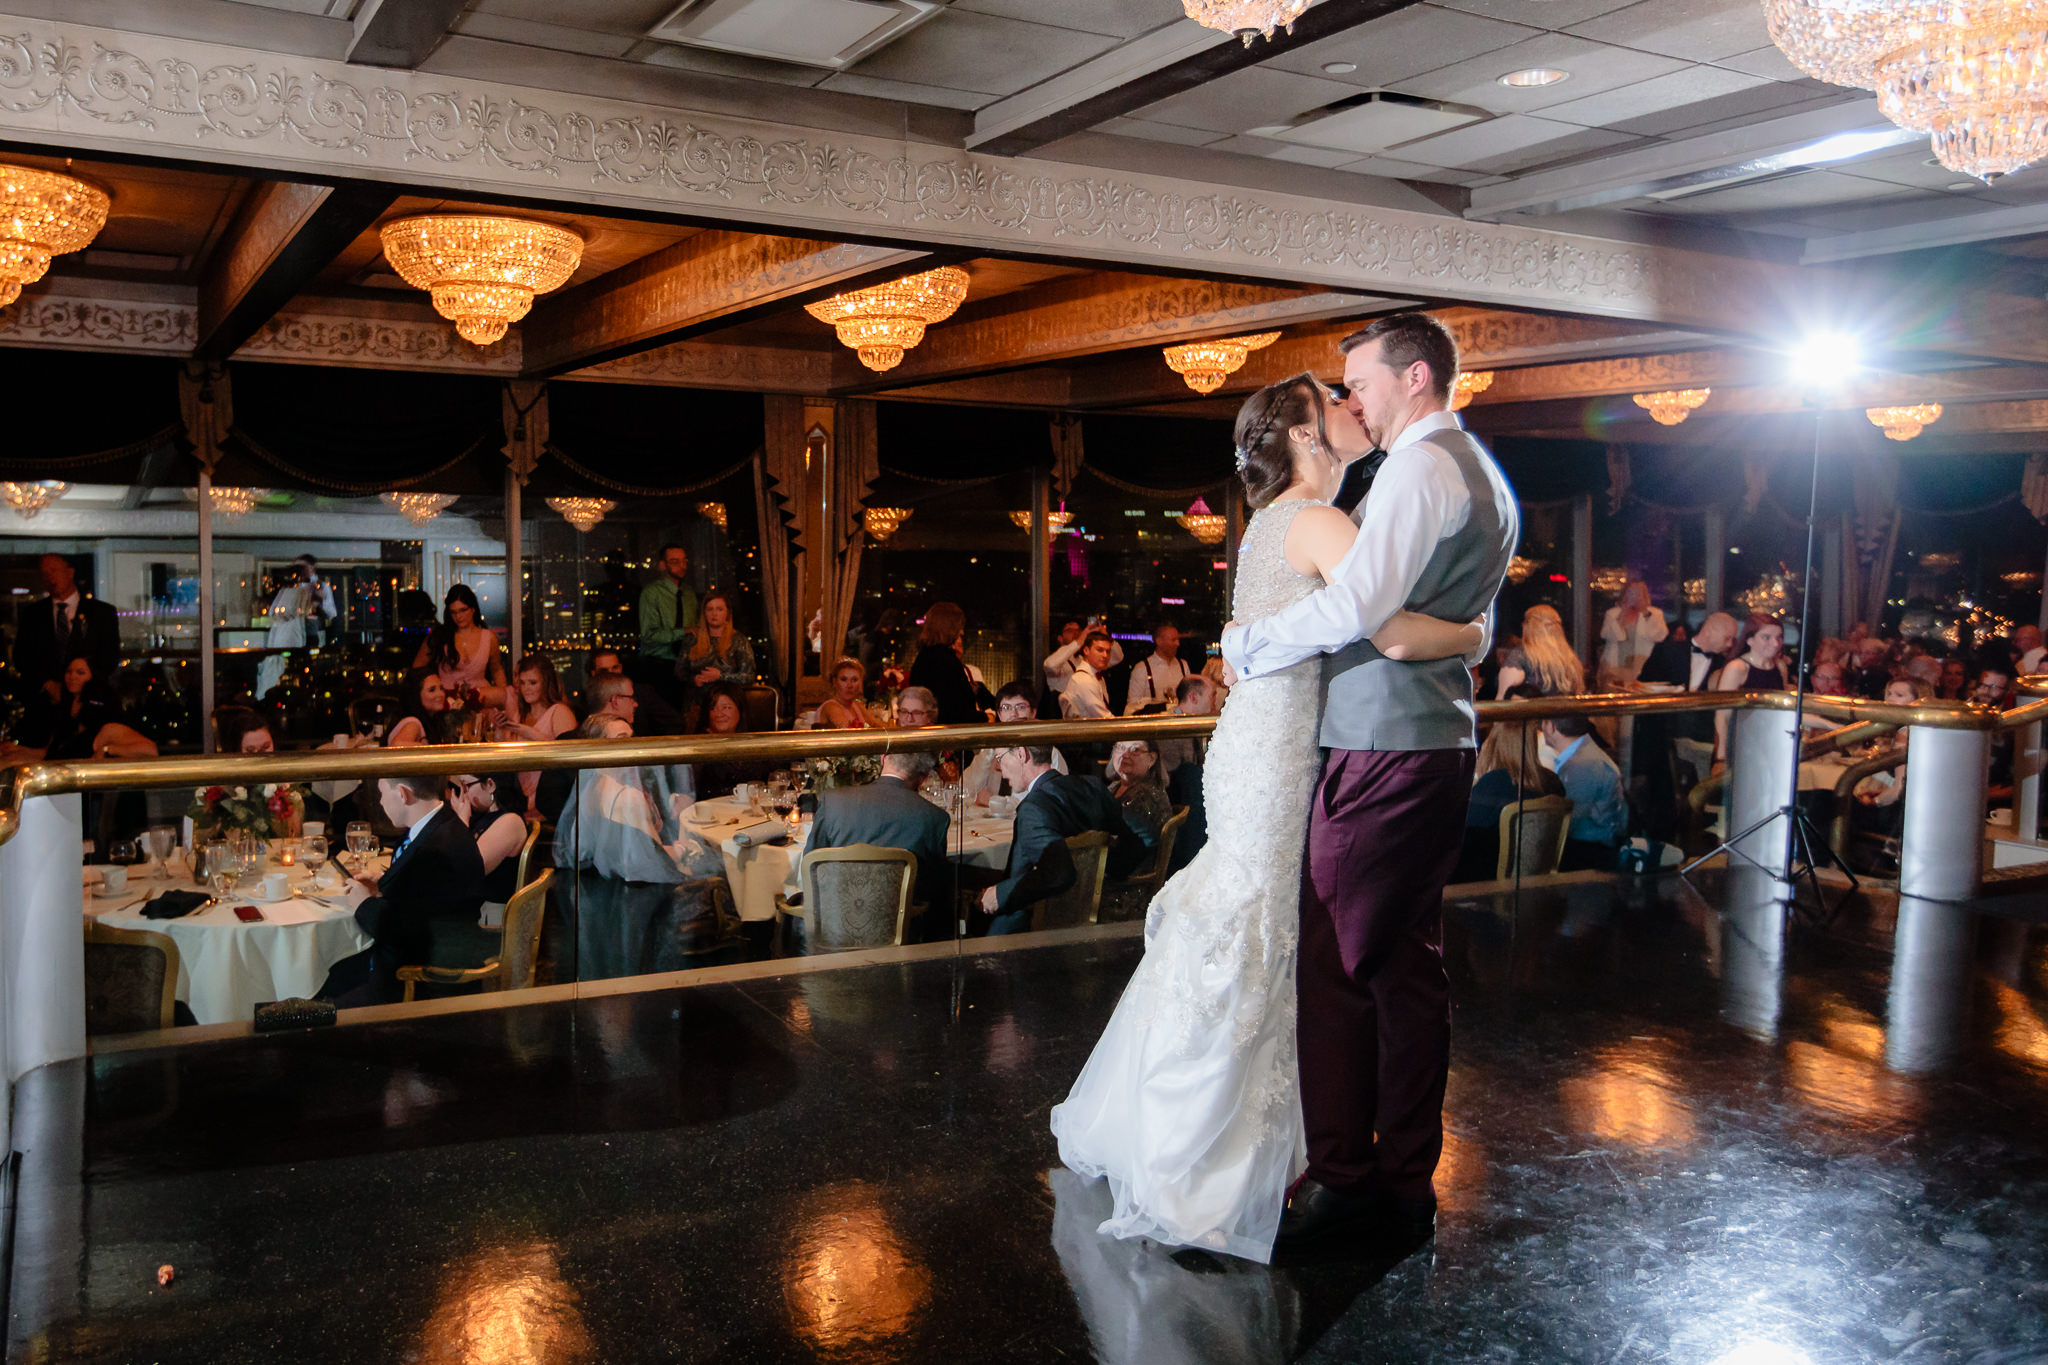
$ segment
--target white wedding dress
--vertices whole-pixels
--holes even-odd
[[[1268,1262],[1286,1188],[1306,1165],[1295,1042],[1296,976],[1301,862],[1320,759],[1321,659],[1315,658],[1233,688],[1209,745],[1202,779],[1210,838],[1191,863],[1160,890],[1147,913],[1145,954],[1069,1097],[1050,1115],[1063,1163],[1081,1175],[1107,1177],[1114,1210],[1101,1232],[1214,1250]],[[1255,512],[1240,547],[1233,615],[1243,622],[1270,615],[1321,587],[1321,580],[1294,573],[1283,556],[1286,531],[1307,500],[1287,500]]]

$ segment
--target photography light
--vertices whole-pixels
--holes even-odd
[[[1863,369],[1861,341],[1851,333],[1830,331],[1811,334],[1788,353],[1790,377],[1795,385],[1809,390],[1831,390],[1840,388]]]

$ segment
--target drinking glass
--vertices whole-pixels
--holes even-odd
[[[328,844],[324,835],[310,835],[301,837],[299,856],[310,872],[309,887],[318,887],[321,883],[325,865],[328,858]]]
[[[208,883],[216,898],[224,898],[231,893],[239,876],[239,871],[233,845],[223,838],[209,843],[205,847],[205,867]]]
[[[150,851],[156,862],[156,869],[152,880],[168,880],[170,875],[168,868],[170,856],[177,843],[178,830],[167,826],[151,827],[146,833]]]
[[[108,862],[113,865],[132,867],[144,861],[140,845],[133,839],[118,839],[109,844]]]
[[[360,873],[367,867],[367,855],[376,847],[376,838],[369,822],[351,822],[346,829],[346,845],[349,852],[355,856],[355,872]]]

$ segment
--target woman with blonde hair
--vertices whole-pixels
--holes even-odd
[[[1500,813],[1510,804],[1529,798],[1564,795],[1563,783],[1542,763],[1536,724],[1526,721],[1519,723],[1498,722],[1488,729],[1475,764],[1475,782],[1468,809],[1460,858],[1452,878],[1454,882],[1493,880],[1498,866]]]
[[[1496,696],[1504,698],[1512,687],[1527,683],[1544,696],[1573,695],[1585,692],[1585,667],[1572,650],[1559,613],[1551,606],[1541,604],[1528,608],[1523,617],[1520,644],[1508,653],[1502,664]]]
[[[866,672],[859,659],[848,656],[837,661],[827,675],[832,694],[818,707],[813,725],[814,729],[860,729],[870,727],[863,700]]]

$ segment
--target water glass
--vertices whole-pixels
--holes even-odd
[[[140,845],[133,839],[118,839],[109,844],[108,864],[127,867],[137,865],[144,860]]]
[[[324,835],[308,835],[300,839],[300,857],[310,871],[309,886],[316,886],[320,884],[325,865],[328,858],[328,844]]]
[[[148,846],[156,864],[153,880],[165,880],[169,878],[169,861],[172,851],[177,847],[178,831],[172,826],[151,827],[147,832]]]
[[[349,852],[355,856],[355,869],[359,874],[367,865],[367,856],[376,846],[376,837],[369,822],[351,822],[346,829],[346,845]]]

